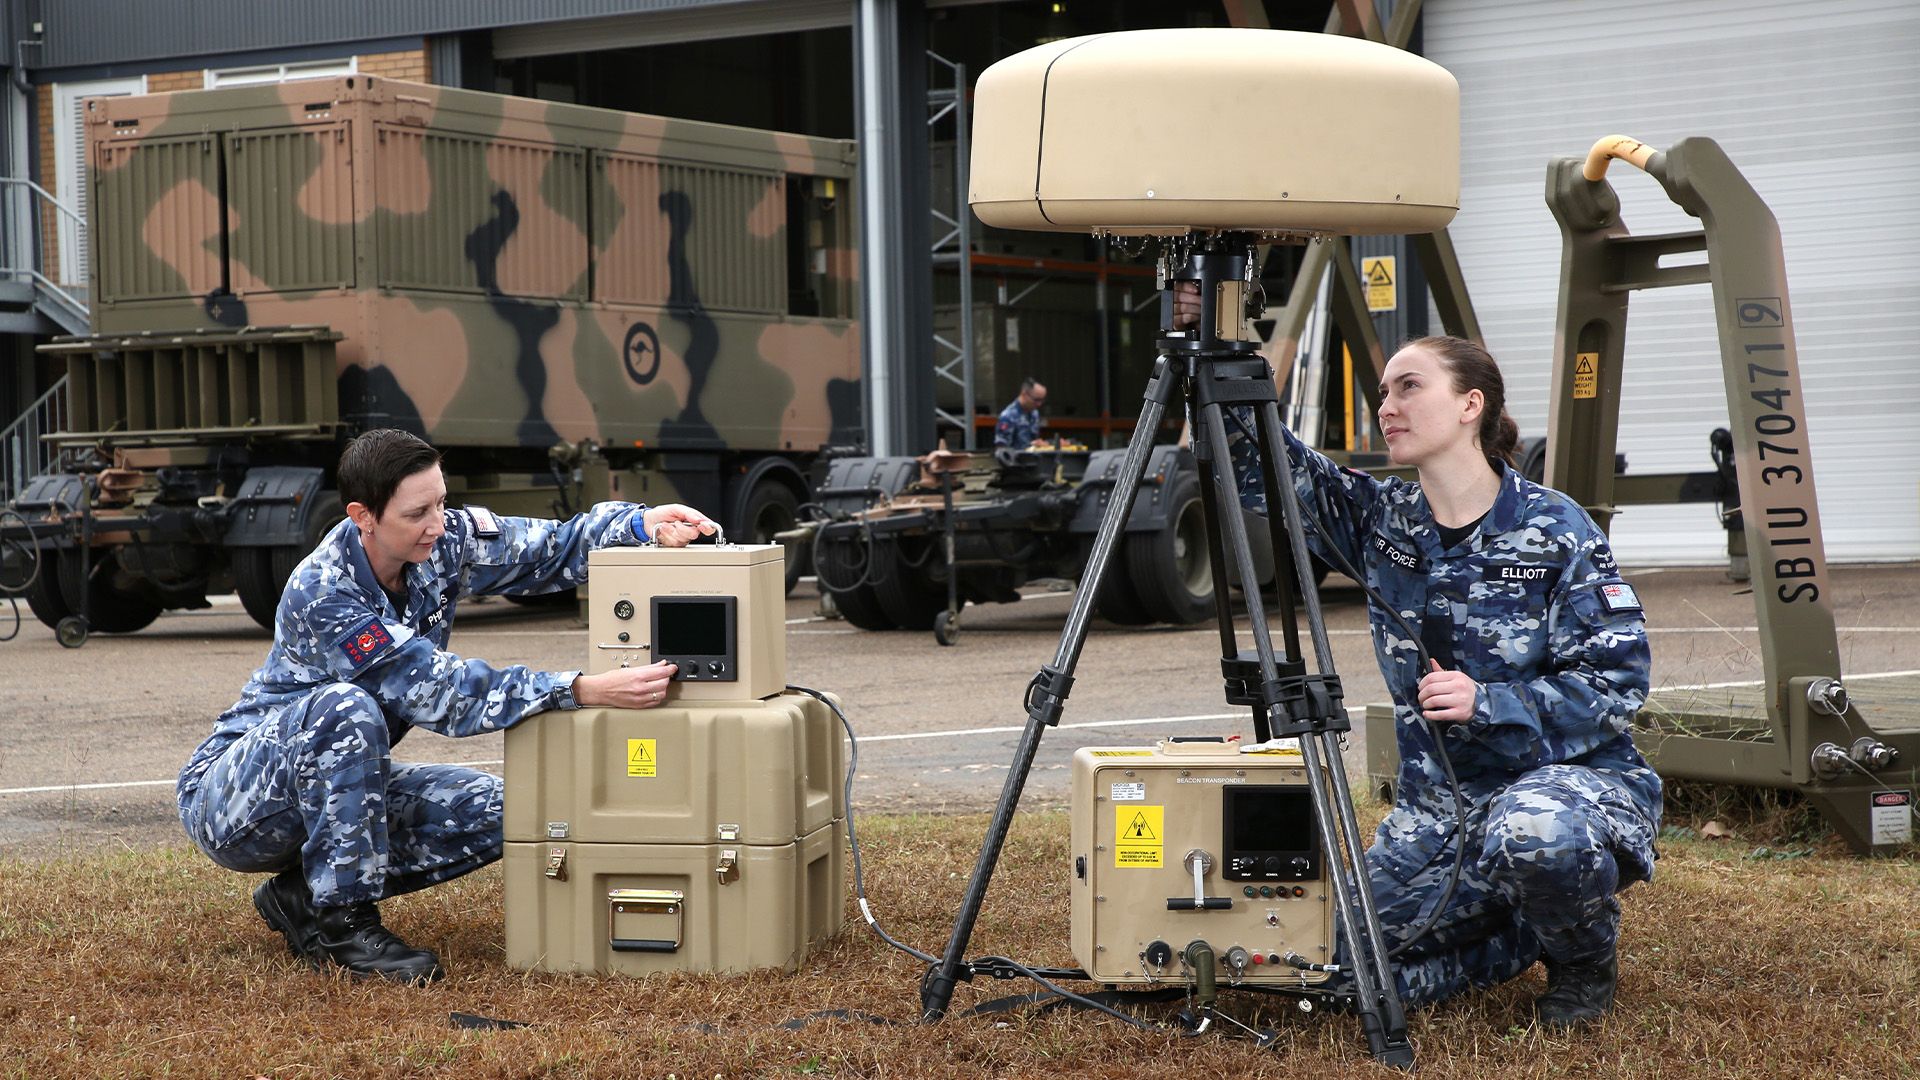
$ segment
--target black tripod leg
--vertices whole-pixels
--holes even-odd
[[[1336,732],[1324,730],[1300,743],[1316,803],[1330,803],[1337,809],[1337,818],[1320,813],[1318,825],[1325,850],[1339,855],[1328,859],[1342,931],[1346,935],[1362,1024],[1373,1056],[1384,1063],[1411,1069],[1414,1055],[1407,1039],[1405,1011],[1387,960],[1387,950],[1366,868],[1365,849],[1354,814],[1351,793]],[[1332,670],[1332,655],[1310,566],[1291,466],[1282,437],[1277,403],[1264,404],[1259,424],[1269,512],[1281,511],[1320,672]]]
[[[1045,727],[1056,725],[1071,687],[1073,671],[1083,646],[1088,623],[1109,561],[1134,502],[1163,415],[1180,382],[1170,357],[1160,356],[1146,390],[1142,411],[1112,492],[1052,663],[1037,674],[1027,689],[1028,720],[941,961],[929,970],[920,987],[924,1021],[943,1017],[963,968],[965,951]]]

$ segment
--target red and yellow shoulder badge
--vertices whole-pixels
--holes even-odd
[[[376,616],[343,639],[339,646],[353,664],[361,665],[374,656],[382,647],[392,644],[393,639]]]

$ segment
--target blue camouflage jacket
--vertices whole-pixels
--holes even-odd
[[[995,447],[1008,446],[1022,450],[1026,449],[1039,435],[1044,422],[1038,409],[1030,411],[1021,409],[1018,399],[1007,405],[997,419],[994,443]]]
[[[1373,477],[1339,466],[1285,433],[1299,499],[1321,527],[1308,526],[1309,543],[1322,557],[1331,543],[1417,631],[1433,657],[1445,668],[1461,670],[1481,685],[1469,723],[1439,725],[1469,809],[1469,835],[1480,835],[1489,801],[1524,773],[1552,763],[1594,768],[1657,825],[1662,783],[1633,745],[1628,726],[1649,689],[1650,654],[1641,605],[1632,588],[1622,581],[1603,533],[1574,501],[1503,466],[1499,496],[1477,529],[1455,546],[1444,549],[1420,484]],[[1403,879],[1433,860],[1447,845],[1456,811],[1434,751],[1433,734],[1416,709],[1421,670],[1414,641],[1370,598],[1369,620],[1377,658],[1395,704],[1399,768],[1396,804],[1380,827],[1381,856]],[[1238,445],[1235,466],[1244,504],[1264,512],[1261,477]],[[1632,852],[1631,862],[1651,861],[1651,852]],[[1627,868],[1647,877],[1651,865]]]
[[[445,510],[445,531],[427,560],[407,567],[405,610],[397,610],[376,578],[351,520],[340,523],[292,573],[277,609],[273,646],[235,704],[215,720],[213,733],[190,757],[179,782],[184,791],[240,734],[303,704],[321,687],[347,681],[369,692],[385,713],[393,742],[414,726],[457,738],[507,728],[531,715],[554,708],[574,708],[570,688],[579,671],[545,672],[518,666],[499,668],[445,650],[458,600],[468,596],[534,594],[564,590],[586,581],[588,552],[597,548],[647,543],[642,505],[607,501],[565,522],[498,516],[478,507]]]

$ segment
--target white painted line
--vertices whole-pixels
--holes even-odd
[[[63,793],[81,791],[103,790],[175,785],[177,780],[146,780],[138,781],[107,783],[78,784],[0,789],[0,796],[9,795],[43,793]]]
[[[1251,712],[1233,712],[1094,721],[1059,724],[1060,729],[1093,729],[1235,720],[1248,718]],[[860,743],[872,743],[947,738],[959,738],[1024,732],[1025,725],[862,736]],[[0,796],[124,789],[175,785],[175,779],[59,785],[0,789]],[[1654,688],[1654,692],[1722,689],[1763,685],[1765,680],[1742,680],[1725,682],[1673,685]],[[1847,682],[1920,676],[1920,669],[1850,674],[1843,679]],[[504,765],[503,758],[450,762],[423,762],[419,764],[448,764],[475,767]],[[1347,707],[1350,720],[1358,720],[1364,717],[1365,705]]]
[[[1244,712],[1168,716],[1058,724],[1059,729],[1090,729],[1244,719],[1250,718],[1250,711]],[[940,738],[952,738],[1024,732],[1025,725],[926,732],[861,736],[859,740],[862,745],[869,743]],[[1352,706],[1347,708],[1350,719],[1357,718],[1364,713],[1365,706]]]

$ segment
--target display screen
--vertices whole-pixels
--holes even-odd
[[[657,597],[655,615],[655,658],[730,656],[733,651],[729,631],[731,598],[670,599]]]
[[[1249,786],[1226,789],[1232,848],[1238,852],[1312,852],[1317,848],[1311,798],[1304,787],[1281,787]]]

